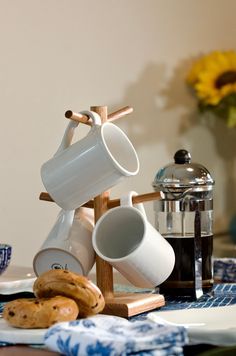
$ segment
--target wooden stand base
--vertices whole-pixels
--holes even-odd
[[[165,305],[165,301],[164,296],[160,294],[156,294],[146,293],[145,294],[139,293],[115,293],[113,298],[106,298],[106,304],[104,309],[102,312],[103,314],[114,315],[124,317],[129,317],[146,312]]]

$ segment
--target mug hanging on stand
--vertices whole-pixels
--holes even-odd
[[[56,221],[46,240],[39,251],[35,256],[33,262],[33,266],[36,276],[40,275],[44,272],[51,269],[64,269],[73,271],[86,276],[92,268],[95,262],[95,253],[92,244],[92,233],[94,226],[94,211],[91,209],[81,207],[75,210],[66,211],[62,209],[59,213]]]
[[[104,260],[108,262],[114,267],[130,282],[137,287],[146,288],[153,288],[159,285],[166,280],[172,271],[175,261],[175,255],[172,247],[148,221],[142,204],[132,205],[132,196],[138,194],[135,192],[129,192],[127,196],[121,197],[121,206],[108,210],[97,222],[93,231],[92,237],[92,241],[95,252]]]
[[[41,175],[43,183],[47,191],[55,202],[62,208],[66,210],[72,210],[77,208],[120,182],[126,177],[136,175],[139,170],[139,161],[135,150],[131,142],[122,130],[112,123],[108,122],[101,124],[101,120],[99,115],[92,111],[82,111],[81,113],[88,116],[92,119],[92,127],[88,134],[82,139],[70,145],[74,131],[79,123],[72,121],[69,122],[60,146],[55,155],[48,161],[43,164],[41,168]]]

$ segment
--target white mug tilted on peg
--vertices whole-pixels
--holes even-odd
[[[47,191],[55,202],[62,208],[66,210],[72,210],[77,208],[123,180],[124,178],[138,174],[139,168],[139,162],[137,154],[132,144],[124,132],[117,126],[112,123],[108,122],[101,123],[101,118],[96,112],[90,111],[82,111],[81,114],[86,115],[92,119],[92,125],[90,130],[86,136],[80,140],[72,144],[71,141],[78,122],[70,121],[64,135],[60,146],[55,155],[41,166],[41,177],[44,185]]]
[[[173,270],[175,259],[175,255],[172,247],[156,229],[148,222],[143,204],[132,205],[132,199],[137,193],[132,191],[121,197],[121,206],[108,210],[97,222],[94,229],[92,237],[93,246],[96,253],[103,259],[108,262],[115,268],[129,281],[135,286],[143,288],[153,288],[159,285],[165,281]]]
[[[75,210],[65,210],[61,209],[59,213],[56,221],[40,249],[34,257],[33,262],[33,267],[36,275],[39,276],[44,272],[51,269],[61,269],[70,270],[76,273],[87,276],[95,262],[95,252],[92,245],[92,233],[94,226],[94,210],[82,207],[81,207]]]

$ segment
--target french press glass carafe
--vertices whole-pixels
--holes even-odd
[[[157,229],[166,239],[170,243],[174,250],[176,259],[174,268],[169,278],[160,286],[160,292],[170,295],[181,295],[192,296],[196,298],[200,297],[203,293],[211,291],[213,284],[213,265],[212,261],[213,245],[213,234],[212,230],[213,220],[213,189],[214,181],[206,168],[199,164],[191,163],[191,156],[188,151],[181,149],[174,154],[174,163],[168,165],[160,169],[156,175],[153,184],[154,190],[161,192],[161,199],[154,202],[155,221],[155,225]]]

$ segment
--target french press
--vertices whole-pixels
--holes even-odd
[[[155,225],[157,229],[166,239],[170,243],[174,250],[176,259],[173,271],[167,280],[159,286],[160,292],[169,295],[191,296],[197,299],[203,294],[211,291],[213,284],[213,264],[212,260],[213,246],[213,191],[214,181],[209,172],[205,167],[199,164],[191,162],[191,156],[188,151],[181,149],[176,152],[174,156],[174,163],[169,164],[158,171],[152,184],[155,191],[159,191],[161,196],[160,200],[154,202],[155,221]]]

